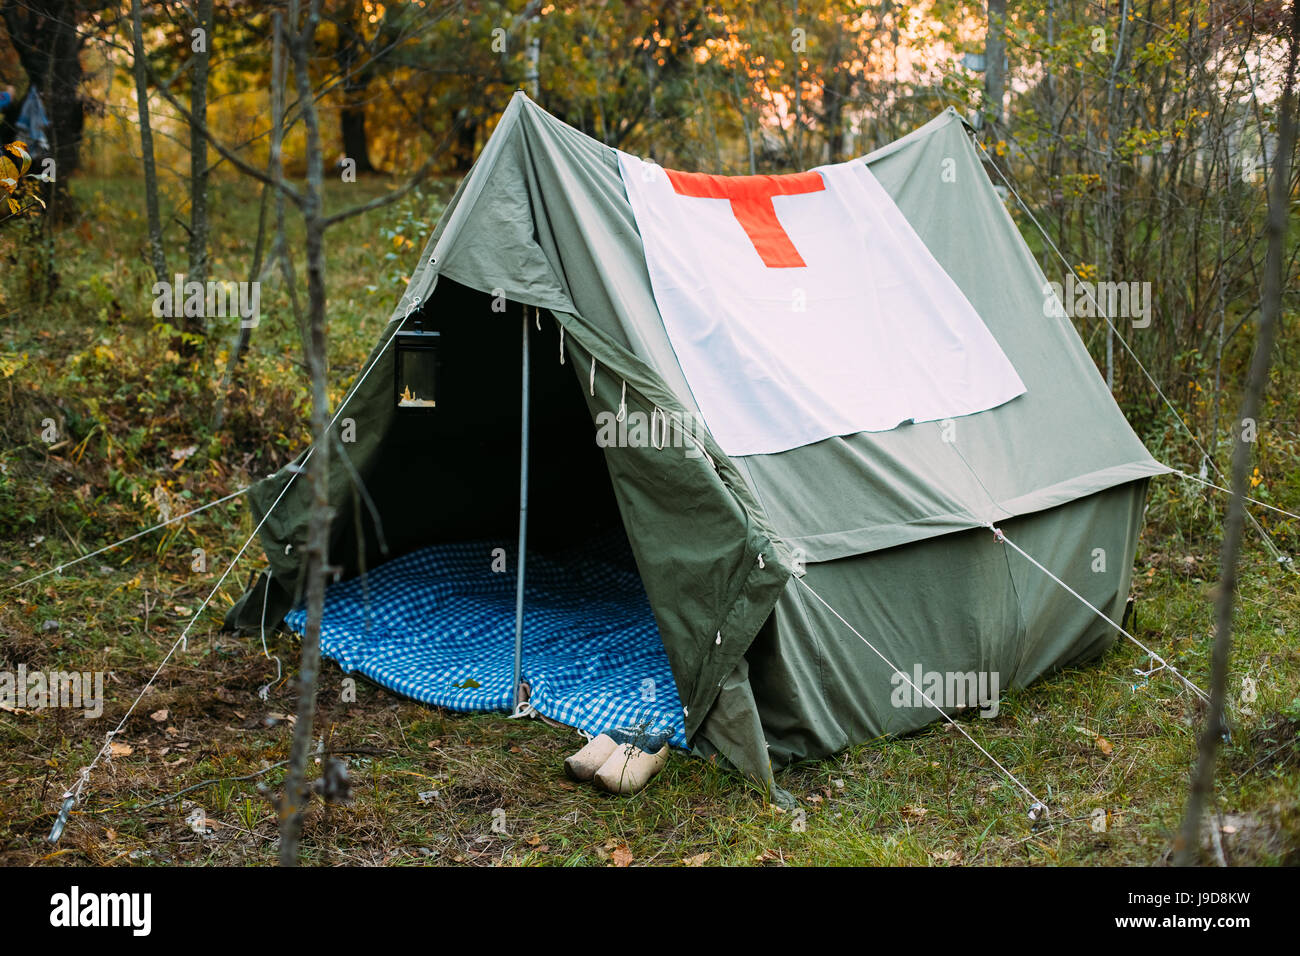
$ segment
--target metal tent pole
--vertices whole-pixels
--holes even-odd
[[[521,432],[518,553],[516,599],[516,619],[513,670],[513,705],[516,712],[521,702],[521,676],[527,518],[530,415],[529,390],[529,335],[527,306],[522,311]]]

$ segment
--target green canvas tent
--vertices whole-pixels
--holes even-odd
[[[987,177],[962,121],[953,110],[860,160],[975,311],[1023,383],[1023,395],[971,415],[824,438],[774,453],[729,455],[705,426],[684,443],[628,442],[601,449],[591,438],[603,412],[639,413],[652,422],[705,421],[664,322],[617,152],[569,127],[517,92],[430,239],[390,322],[332,426],[372,502],[359,495],[351,470],[337,465],[330,478],[335,519],[330,557],[347,579],[434,542],[510,537],[519,515],[520,359],[531,369],[530,546],[565,545],[602,526],[624,529],[676,686],[689,748],[773,789],[773,770],[875,737],[909,732],[936,719],[934,709],[899,696],[896,673],[995,674],[1003,690],[1103,651],[1115,637],[1114,628],[994,536],[992,523],[1097,608],[1119,621],[1127,595],[1148,478],[1163,472],[1126,423],[1068,318],[1044,308],[1048,284]],[[250,495],[270,567],[228,614],[227,626],[250,631],[280,622],[299,596],[309,491],[288,467],[256,484]],[[412,417],[396,407],[393,335],[418,319],[441,334],[437,411]]]

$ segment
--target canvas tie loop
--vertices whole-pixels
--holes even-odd
[[[104,756],[107,765],[112,766],[114,755],[112,748],[113,740],[119,731],[120,727],[116,729],[107,731],[105,735],[105,740],[103,745],[105,753]]]
[[[591,358],[589,378],[589,394],[594,397],[594,388],[596,365],[596,361],[594,355]]]
[[[657,405],[652,412],[650,427],[650,437],[652,445],[658,450],[662,450],[666,446],[668,435],[668,420],[666,414]],[[662,422],[661,431],[657,431],[657,422]]]
[[[269,598],[270,580],[270,570],[268,565],[268,577],[264,592],[264,597],[260,622],[260,630],[261,644],[264,657],[275,662],[277,666],[277,671],[275,683],[279,683],[282,678],[282,664],[279,656],[270,655],[266,640],[266,618]],[[259,690],[259,698],[264,701],[268,699],[271,684],[269,683]]]
[[[403,318],[403,323],[407,320],[413,312],[421,303],[421,297],[418,294],[408,301]]]
[[[564,345],[565,335],[565,326],[560,325],[559,338],[559,361],[560,365],[565,365],[565,349]]]
[[[626,381],[623,379],[620,403],[618,412],[616,416],[616,421],[621,422],[625,421],[627,415],[626,396],[627,388]]]
[[[534,310],[535,322],[537,330],[541,332],[541,323],[540,310],[534,305]]]
[[[757,559],[758,567],[763,570],[765,567],[764,555],[760,552],[758,555]]]
[[[1131,690],[1135,693],[1145,690],[1149,685],[1150,678],[1160,671],[1165,669],[1166,664],[1160,664],[1150,669],[1144,671],[1140,668],[1134,668],[1133,672],[1136,677],[1140,678],[1140,683],[1131,684]]]

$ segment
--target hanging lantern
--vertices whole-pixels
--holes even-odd
[[[428,411],[436,407],[439,364],[438,352],[440,333],[436,331],[426,331],[418,314],[414,319],[412,328],[399,330],[395,338],[395,392],[397,408],[403,412]]]

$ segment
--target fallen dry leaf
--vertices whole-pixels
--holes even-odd
[[[681,859],[682,864],[688,867],[702,867],[711,857],[711,853],[707,851],[696,855]]]
[[[133,752],[133,747],[127,744],[114,741],[110,743],[110,756],[114,757],[125,756],[130,756]]]
[[[626,845],[620,845],[611,852],[611,859],[613,866],[622,868],[627,867],[634,861],[634,855]]]
[[[1112,754],[1113,750],[1113,745],[1104,737],[1098,736],[1095,741],[1097,748],[1104,754],[1108,756]]]
[[[166,709],[160,709],[150,714],[150,718],[156,722],[163,722],[167,720],[170,712]]]

